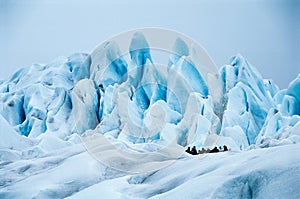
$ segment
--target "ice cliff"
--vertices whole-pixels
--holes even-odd
[[[281,91],[272,80],[265,80],[256,69],[244,58],[240,54],[231,58],[229,65],[222,66],[219,71],[222,89],[222,100],[224,112],[217,115],[207,83],[193,62],[189,58],[191,49],[179,38],[174,44],[173,50],[178,53],[170,56],[167,66],[156,65],[147,41],[142,33],[137,33],[133,36],[130,46],[128,57],[121,55],[117,44],[109,41],[99,53],[106,61],[99,60],[97,64],[93,63],[90,54],[75,54],[65,58],[59,58],[48,64],[44,65],[35,64],[29,67],[21,69],[0,84],[0,113],[17,133],[26,137],[41,140],[49,134],[65,141],[74,133],[83,134],[86,130],[95,129],[100,133],[109,135],[117,139],[134,143],[143,143],[159,140],[167,142],[171,139],[175,139],[177,143],[183,146],[190,145],[205,146],[207,136],[217,135],[220,143],[227,142],[234,149],[244,149],[252,145],[263,146],[299,142],[300,110],[300,75],[293,81],[287,89]]]
[[[132,36],[126,55],[117,42],[108,41],[90,54],[74,54],[68,57],[60,57],[48,64],[36,64],[19,70],[9,78],[0,82],[0,198],[152,198],[287,198],[299,198],[299,155],[294,152],[300,150],[300,74],[290,84],[287,89],[280,90],[272,80],[263,79],[258,70],[239,54],[231,58],[229,64],[210,72],[211,68],[200,67],[208,63],[200,59],[195,50],[179,37],[174,41],[172,52],[163,64],[157,62],[157,55],[151,47],[146,36],[138,32]],[[231,151],[221,153],[193,156],[184,153],[185,146],[211,147],[224,145],[225,143]],[[98,137],[105,137],[106,142],[98,142]],[[107,161],[97,161],[97,155]]]

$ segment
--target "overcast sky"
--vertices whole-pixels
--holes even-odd
[[[7,78],[20,67],[28,66],[34,63],[47,63],[59,56],[68,56],[75,52],[90,52],[97,45],[114,35],[131,29],[147,27],[159,27],[176,30],[192,38],[206,49],[218,67],[228,63],[230,56],[240,53],[261,72],[264,78],[272,78],[282,88],[286,88],[289,82],[295,78],[300,71],[300,0],[226,0],[186,0],[182,1],[164,0],[139,1],[135,0],[124,1],[108,0],[104,1],[90,0],[81,1],[77,0],[0,0],[0,79]]]

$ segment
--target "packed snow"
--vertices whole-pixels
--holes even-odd
[[[128,47],[127,54],[123,54],[117,42],[110,41],[99,47],[91,54],[74,54],[66,58],[61,57],[46,65],[37,64],[21,69],[0,84],[0,198],[192,198],[300,198],[300,156],[296,154],[300,149],[300,73],[287,89],[280,90],[273,81],[264,79],[256,69],[243,56],[238,54],[230,59],[230,63],[214,71],[203,66],[194,48],[179,37],[174,40],[173,52],[165,65],[157,64],[146,37],[142,32],[135,32]],[[227,145],[230,150],[226,152],[193,156],[184,152],[187,146],[210,148]]]

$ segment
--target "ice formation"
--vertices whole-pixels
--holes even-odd
[[[147,39],[142,33],[135,33],[131,41],[128,55],[122,55],[117,43],[112,41],[105,44],[104,48],[91,55],[87,54],[75,54],[65,58],[59,58],[46,65],[35,64],[29,67],[20,69],[8,79],[0,82],[0,164],[5,166],[10,161],[47,157],[43,163],[51,167],[49,152],[56,154],[53,160],[55,165],[61,161],[60,157],[67,159],[66,165],[78,162],[78,154],[88,161],[91,159],[81,146],[74,151],[74,145],[81,143],[80,136],[88,132],[96,132],[116,142],[119,147],[125,150],[137,150],[136,145],[142,151],[147,152],[174,142],[180,147],[195,145],[199,147],[226,144],[234,151],[263,147],[300,143],[300,75],[284,90],[280,90],[272,80],[265,80],[255,68],[242,55],[237,55],[232,58],[229,65],[222,66],[219,71],[221,92],[217,94],[211,92],[210,76],[205,76],[198,68],[193,50],[180,38],[175,41],[173,50],[176,54],[171,54],[166,67],[155,63],[155,58],[151,53]],[[96,173],[101,173],[109,178],[118,178],[117,183],[124,184],[123,174],[114,170],[105,170],[104,166],[100,166],[95,162],[91,162],[92,171],[88,179],[82,181],[82,188],[101,182],[91,178]],[[11,185],[7,182],[25,178],[13,174],[13,179],[1,179],[0,184],[0,197],[19,196],[12,193],[11,189],[21,189],[16,186],[24,186],[21,182]],[[24,169],[21,163],[17,162],[12,165],[20,169],[19,173],[33,172],[44,169],[35,163],[31,163]],[[164,195],[171,197],[189,188],[184,184],[181,189],[170,191],[171,187],[163,187],[160,193],[169,192]],[[165,173],[158,173],[151,177],[139,176],[151,182],[165,176]],[[27,189],[28,196],[47,198],[52,195],[45,190],[31,196]],[[137,191],[139,197],[151,197],[155,195],[150,188],[147,192]],[[101,183],[89,188],[92,193],[97,189],[109,186],[111,182],[105,181],[109,184]],[[238,179],[228,179],[226,187],[246,180],[242,177]],[[61,191],[61,196],[57,190],[58,198],[72,195],[76,190]],[[137,177],[128,179],[129,184],[139,184],[145,181]],[[73,179],[70,172],[64,180],[83,180],[83,176]],[[178,173],[179,183],[185,183],[185,174]],[[226,192],[216,188],[214,197],[221,196]],[[64,171],[69,167],[64,165],[57,171]],[[69,147],[73,150],[59,154]],[[263,193],[270,197],[268,188]],[[0,169],[1,176],[8,171]],[[242,168],[245,174],[252,171]],[[180,161],[172,167],[180,167]],[[253,180],[259,174],[253,173]],[[3,167],[9,170],[13,166]],[[106,190],[107,194],[115,195]],[[168,168],[161,171],[168,172]],[[187,179],[194,179],[192,175]],[[78,197],[85,197],[84,193]],[[166,183],[162,179],[161,184]]]
[[[221,78],[224,110],[221,118],[217,115],[205,80],[189,57],[191,49],[180,38],[175,41],[173,49],[177,54],[171,54],[167,67],[154,64],[146,38],[140,33],[136,33],[132,39],[129,50],[130,60],[123,56],[117,44],[113,42],[108,42],[103,50],[97,53],[104,54],[106,61],[95,61],[99,65],[92,64],[91,57],[86,54],[75,54],[67,58],[60,58],[47,65],[34,64],[29,68],[22,68],[9,79],[3,82],[0,87],[1,93],[0,113],[15,130],[20,134],[28,137],[37,138],[44,133],[50,133],[63,140],[74,133],[82,134],[87,130],[96,128],[103,134],[108,133],[118,139],[135,143],[142,143],[157,140],[167,140],[168,131],[174,132],[173,138],[177,139],[177,143],[184,146],[193,144],[199,146],[205,145],[205,137],[210,134],[217,134],[220,141],[223,137],[232,139],[234,144],[233,148],[245,149],[251,145],[279,142],[284,139],[284,142],[298,142],[299,138],[298,132],[300,107],[299,90],[299,76],[291,84],[288,89],[282,91],[270,80],[264,80],[259,73],[246,59],[239,55],[232,58],[230,64],[220,68],[219,73]],[[107,67],[101,64],[110,63]]]

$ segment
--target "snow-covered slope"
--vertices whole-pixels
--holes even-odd
[[[147,41],[142,33],[136,33],[133,37],[126,56],[122,54],[117,43],[107,42],[103,48],[92,54],[75,54],[65,58],[59,58],[46,65],[35,64],[27,68],[21,69],[0,84],[0,198],[22,197],[27,198],[61,198],[69,196],[76,198],[84,197],[90,194],[95,197],[101,193],[108,197],[125,198],[173,197],[178,196],[193,198],[221,198],[226,195],[230,198],[272,197],[286,197],[288,186],[298,197],[299,157],[292,152],[299,149],[300,137],[300,75],[284,90],[280,90],[272,80],[265,80],[255,68],[241,55],[234,56],[227,65],[214,72],[216,91],[223,95],[215,94],[206,76],[195,61],[193,51],[180,37],[174,42],[173,53],[165,65],[157,64]],[[230,152],[191,157],[184,154],[185,146],[210,147],[225,145],[230,147]],[[274,148],[258,149],[277,145],[288,145]],[[280,161],[271,159],[273,155],[284,159]],[[284,180],[283,186],[276,183]],[[27,189],[26,184],[34,185]],[[273,190],[280,190],[277,194]],[[84,150],[88,149],[91,155]]]
[[[84,198],[244,198],[285,198],[296,199],[300,197],[300,181],[300,157],[296,152],[300,150],[300,144],[279,146],[271,148],[259,149],[242,152],[227,152],[207,155],[191,156],[186,155],[170,166],[154,172],[132,175],[105,167],[90,156],[81,145],[77,144],[38,159],[30,159],[1,164],[0,171],[0,198],[63,198],[67,197],[77,199]]]

